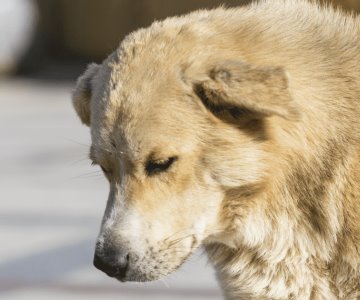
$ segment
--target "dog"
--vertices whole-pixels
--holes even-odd
[[[203,10],[153,23],[150,27],[133,32],[124,39],[117,50],[100,64],[91,64],[78,80],[73,95],[73,105],[82,122],[91,128],[90,159],[102,169],[110,184],[110,192],[95,250],[94,263],[96,267],[120,281],[145,281],[156,280],[174,271],[198,248],[203,246],[216,271],[226,299],[360,299],[360,19],[331,8],[302,0],[264,0],[240,8]]]

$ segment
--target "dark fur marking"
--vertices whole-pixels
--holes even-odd
[[[331,233],[329,227],[329,218],[326,211],[327,203],[327,194],[326,192],[329,184],[333,183],[336,170],[343,164],[343,154],[336,141],[330,141],[324,151],[320,165],[315,160],[308,165],[298,165],[288,179],[287,184],[293,196],[297,198],[299,208],[315,232],[322,236],[327,236]]]
[[[194,92],[201,101],[205,107],[207,109],[216,117],[227,123],[235,126],[242,130],[247,134],[251,135],[255,140],[262,141],[267,140],[267,136],[264,119],[264,115],[258,113],[254,111],[250,110],[245,107],[229,105],[222,105],[216,104],[210,99],[221,97],[221,95],[216,94],[215,91],[207,90],[200,84],[195,84],[193,88]]]

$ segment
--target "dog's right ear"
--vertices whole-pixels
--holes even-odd
[[[87,68],[83,75],[80,76],[77,82],[75,89],[73,93],[72,98],[73,105],[76,111],[82,122],[88,126],[90,126],[91,112],[92,85],[92,81],[94,77],[99,70],[100,66],[92,62]]]
[[[290,92],[289,86],[288,77],[284,69],[280,67],[268,67],[258,66],[243,62],[237,61],[224,61],[208,67],[198,73],[196,78],[192,78],[193,85],[193,89],[206,107],[217,114],[224,112],[228,112],[236,118],[237,115],[241,115],[249,113],[260,118],[269,116],[276,115],[289,120],[299,120],[300,114]]]

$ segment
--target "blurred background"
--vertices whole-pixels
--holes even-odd
[[[108,186],[97,167],[91,167],[87,155],[90,142],[88,128],[80,124],[71,106],[71,91],[77,78],[91,61],[100,62],[115,49],[126,34],[140,27],[148,26],[155,20],[201,8],[211,8],[223,4],[232,7],[251,2],[238,0],[220,1],[212,0],[8,0],[0,0],[0,135],[1,139],[0,156],[0,299],[13,300],[24,299],[186,299],[192,300],[221,299],[221,294],[212,269],[200,251],[181,270],[159,282],[142,284],[131,283],[121,284],[92,267],[93,249],[107,197]],[[360,11],[360,0],[328,1],[356,13]]]

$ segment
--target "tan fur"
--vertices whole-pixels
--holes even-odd
[[[130,34],[115,52],[98,67],[92,66],[79,80],[73,98],[75,109],[84,123],[90,125],[92,137],[91,158],[104,168],[110,183],[110,193],[96,251],[103,254],[110,245],[126,248],[130,255],[130,264],[124,280],[155,280],[176,269],[199,245],[204,245],[215,268],[227,299],[360,299],[360,23],[359,18],[300,0],[268,0],[242,8],[206,10],[154,23],[151,27]],[[152,175],[145,171],[150,162],[161,163],[172,157],[176,158],[169,169]]]

